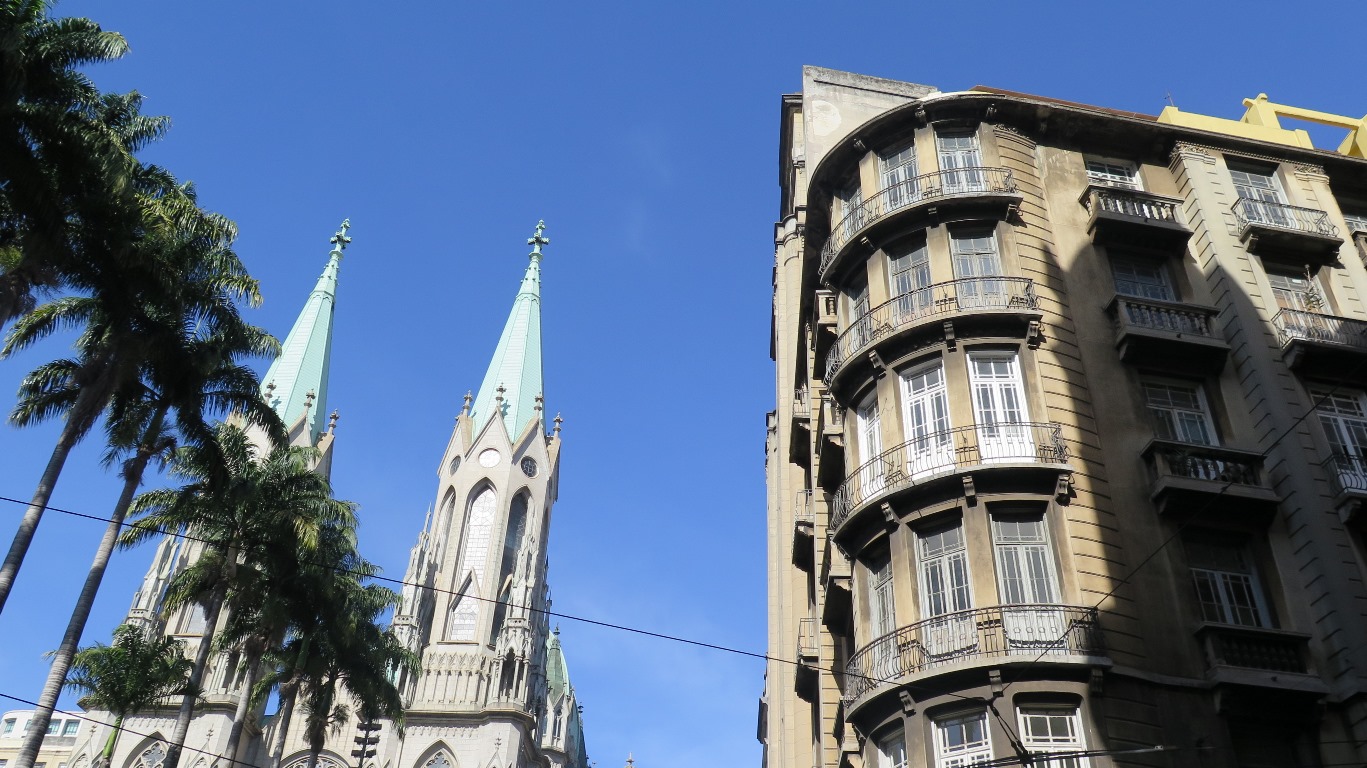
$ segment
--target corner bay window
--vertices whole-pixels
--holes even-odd
[[[972,608],[969,568],[962,523],[956,522],[949,526],[920,533],[917,538],[918,577],[920,582],[922,619],[931,619],[944,616],[942,621],[921,621],[919,641],[928,655],[935,656],[958,652],[975,646],[977,642],[976,626],[971,615],[952,615]]]
[[[905,738],[903,732],[899,731],[878,741],[878,757],[877,768],[907,768],[907,758]]]

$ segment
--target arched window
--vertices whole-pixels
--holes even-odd
[[[424,764],[422,768],[455,768],[452,759],[443,751],[434,755]]]
[[[140,754],[134,768],[159,768],[163,765],[166,755],[165,745],[161,742],[156,742],[152,744]]]
[[[504,621],[507,603],[510,599],[511,578],[515,569],[518,550],[526,532],[528,502],[526,494],[520,494],[513,499],[510,508],[498,580],[494,586],[497,591],[494,618],[491,627],[490,643],[495,641]]]
[[[492,524],[495,516],[496,497],[492,488],[487,487],[477,495],[470,507],[464,538],[462,555],[463,561],[462,573],[472,573],[478,583],[484,583],[486,579],[484,571],[487,563]]]
[[[467,586],[456,599],[451,611],[448,627],[447,638],[453,641],[473,641],[475,637],[478,609],[478,592],[475,584],[471,580]]]

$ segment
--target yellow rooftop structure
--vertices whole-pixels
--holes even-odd
[[[1309,149],[1315,149],[1308,133],[1301,129],[1286,129],[1281,126],[1279,118],[1296,119],[1349,130],[1348,135],[1336,150],[1342,155],[1359,158],[1367,158],[1367,116],[1355,118],[1269,102],[1267,95],[1260,93],[1255,99],[1244,99],[1243,103],[1247,109],[1243,117],[1238,121],[1191,113],[1182,112],[1175,106],[1166,107],[1158,117],[1158,122]]]

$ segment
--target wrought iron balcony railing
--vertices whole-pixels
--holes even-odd
[[[905,293],[875,307],[851,323],[838,337],[827,354],[824,379],[829,383],[842,364],[879,340],[905,328],[920,324],[928,318],[950,313],[1010,310],[1035,310],[1039,306],[1031,278],[994,276],[965,278],[934,284]]]
[[[891,214],[919,203],[951,198],[989,194],[1009,194],[1017,192],[1012,172],[1004,168],[972,167],[921,175],[883,189],[847,213],[833,228],[822,250],[819,271],[823,275],[839,253],[855,236],[870,224]]]
[[[1093,185],[1088,188],[1083,198],[1083,204],[1090,213],[1095,214],[1099,212],[1117,214],[1177,225],[1182,224],[1177,211],[1177,201],[1136,190],[1118,187]]]
[[[1352,492],[1363,494],[1367,494],[1367,456],[1335,452],[1322,465],[1327,474],[1336,495]]]
[[[1241,232],[1246,232],[1250,226],[1266,227],[1333,238],[1339,237],[1338,228],[1331,222],[1327,212],[1268,201],[1240,198],[1232,207]]]
[[[873,499],[964,468],[978,465],[1031,463],[1062,464],[1068,461],[1068,450],[1058,423],[1001,422],[990,424],[978,424],[926,433],[880,454],[862,465],[841,484],[830,501],[830,530],[838,530],[854,510]]]
[[[1014,656],[1045,661],[1062,656],[1104,656],[1104,645],[1095,608],[1047,604],[997,606],[955,612],[917,622],[878,638],[857,651],[847,663],[844,697],[847,706],[872,690],[895,683],[903,677],[965,660]]]
[[[1367,352],[1367,322],[1359,320],[1293,309],[1283,309],[1273,317],[1272,322],[1277,332],[1280,343],[1284,346],[1294,341],[1300,340],[1348,347]]]
[[[1218,313],[1216,309],[1165,301],[1118,295],[1115,300],[1116,306],[1116,319],[1123,327],[1161,331],[1211,338],[1215,338],[1213,319]]]

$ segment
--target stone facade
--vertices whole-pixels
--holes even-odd
[[[1364,267],[1367,161],[1282,140],[1287,131],[1207,118],[1157,118],[983,88],[956,92],[807,67],[801,93],[783,98],[773,328],[778,405],[769,422],[769,654],[759,731],[768,768],[950,766],[1021,754],[1076,752],[1035,765],[1347,765],[1367,760],[1367,616],[1361,505],[1367,494],[1367,271]]]

